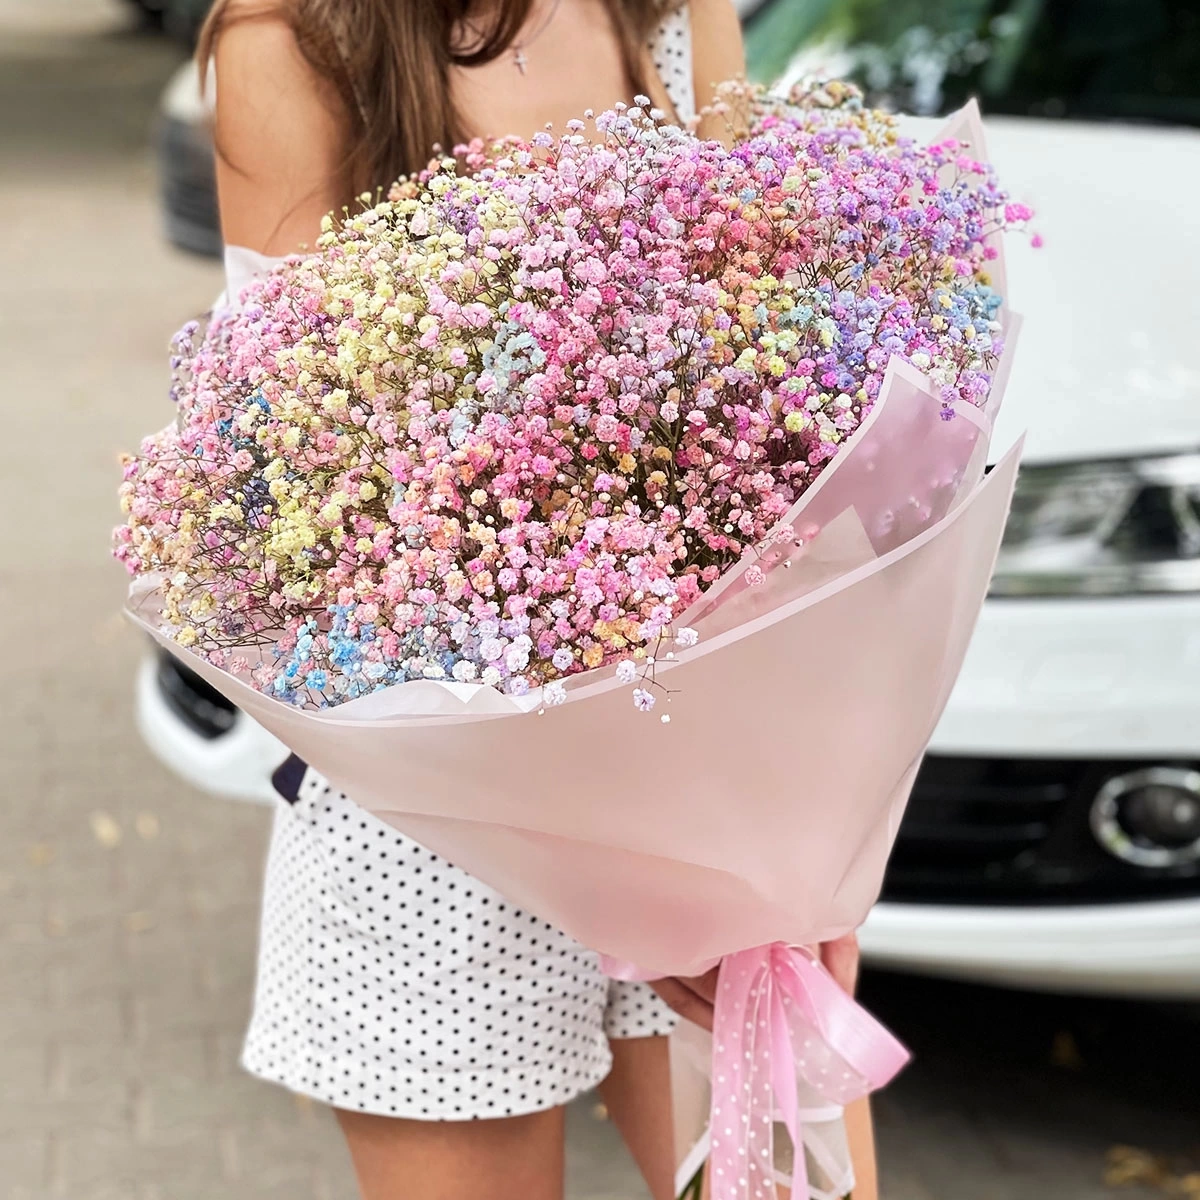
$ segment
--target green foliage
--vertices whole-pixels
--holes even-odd
[[[800,48],[821,36],[839,6],[839,0],[769,0],[747,23],[745,31],[748,71],[751,78],[761,82],[772,82],[783,74],[794,55]]]
[[[953,107],[978,94],[991,111],[1036,115],[1147,119],[1200,124],[1200,4],[1195,0],[768,0],[746,20],[750,76],[765,82],[780,77],[801,49],[828,43],[846,52],[838,65],[864,87],[873,103],[919,112]]]

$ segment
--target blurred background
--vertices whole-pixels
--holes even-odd
[[[915,1064],[877,1103],[887,1200],[1096,1200],[1114,1195],[1200,1197],[1200,373],[1193,353],[1200,240],[1200,4],[1182,0],[748,0],[742,6],[753,72],[764,79],[816,70],[855,76],[875,100],[914,113],[917,133],[973,94],[989,114],[990,151],[1015,195],[1037,207],[1045,250],[1011,247],[1010,298],[1028,321],[1002,420],[1011,434],[1030,427],[1029,453],[997,578],[970,659],[917,786],[882,900],[862,936],[869,961],[863,999],[916,1050]],[[249,1003],[270,772],[280,747],[187,673],[149,654],[119,616],[124,577],[106,556],[120,451],[169,419],[165,357],[170,332],[211,304],[222,285],[207,115],[188,53],[207,0],[0,0],[0,223],[5,251],[0,328],[12,439],[0,479],[4,545],[0,566],[6,686],[0,736],[8,788],[0,825],[0,1200],[209,1200],[216,1197],[353,1200],[348,1163],[327,1112],[240,1075],[236,1058]],[[604,1115],[588,1101],[571,1114],[571,1200],[628,1200],[641,1195]]]

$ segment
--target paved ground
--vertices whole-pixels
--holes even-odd
[[[116,615],[123,581],[105,554],[118,452],[165,419],[164,348],[169,331],[211,300],[219,285],[214,266],[168,251],[160,235],[147,142],[155,99],[176,57],[164,43],[130,32],[119,0],[0,0],[0,360],[4,365],[6,455],[0,478],[0,599],[5,677],[0,744],[8,785],[0,819],[0,1200],[351,1200],[353,1191],[343,1151],[326,1112],[240,1076],[234,1061],[248,1003],[265,813],[186,792],[147,757],[133,731],[129,700],[138,644]],[[1163,1165],[1124,1155],[1123,1167],[1167,1195],[1171,1179],[1200,1168],[1200,1021],[1170,1010],[1032,997],[879,977],[868,980],[868,999],[918,1051],[918,1063],[878,1106],[889,1200],[1101,1200],[1108,1148],[1123,1142],[1167,1158]],[[572,1138],[572,1200],[630,1200],[638,1194],[609,1128],[580,1106]]]

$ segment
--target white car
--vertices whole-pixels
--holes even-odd
[[[987,980],[1068,989],[1200,997],[1200,361],[1189,352],[1200,308],[1192,298],[1191,272],[1200,260],[1200,228],[1187,198],[1200,188],[1200,131],[1009,118],[988,121],[989,154],[1010,186],[1036,208],[1046,247],[1008,246],[1011,304],[1025,316],[1014,373],[996,431],[997,450],[1027,429],[1025,464],[991,594],[902,828],[885,896],[862,933],[865,952],[878,963]],[[1146,208],[1152,194],[1172,232],[1172,252],[1165,257],[1145,252]]]
[[[998,452],[1027,429],[1025,465],[996,578],[965,667],[916,786],[880,901],[861,934],[868,960],[895,968],[1050,989],[1200,999],[1200,356],[1194,343],[1200,311],[1194,282],[1200,247],[1193,197],[1200,193],[1200,131],[1193,128],[1008,117],[988,120],[989,153],[1013,192],[1036,207],[1046,248],[1009,245],[1010,301],[1026,322],[995,442]],[[148,660],[139,679],[138,716],[147,743],[170,766],[204,790],[256,800],[271,799],[270,773],[287,754],[282,745],[169,660]]]

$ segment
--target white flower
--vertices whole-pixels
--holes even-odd
[[[644,689],[636,689],[633,694],[633,698],[635,706],[639,711],[648,712],[654,708],[656,700],[653,694]]]
[[[500,671],[493,666],[487,666],[482,673],[482,681],[486,686],[495,687],[500,683],[502,677]]]
[[[696,645],[699,639],[699,636],[696,630],[690,627],[685,627],[678,630],[675,637],[675,644],[680,647],[687,648]]]
[[[460,682],[470,682],[474,680],[478,674],[476,665],[469,661],[461,660],[454,665],[452,672],[454,679]]]
[[[487,638],[481,643],[480,650],[480,654],[483,659],[488,662],[493,662],[500,658],[504,652],[504,644],[499,640],[495,638]]]
[[[511,645],[508,650],[504,660],[510,672],[518,672],[525,669],[529,661],[529,655],[527,650],[516,645]]]
[[[545,686],[543,690],[543,702],[548,707],[554,707],[565,703],[567,696],[566,690],[562,683],[554,682]]]
[[[628,684],[633,682],[637,676],[637,668],[633,660],[625,659],[618,664],[616,670],[616,679],[623,684]]]

